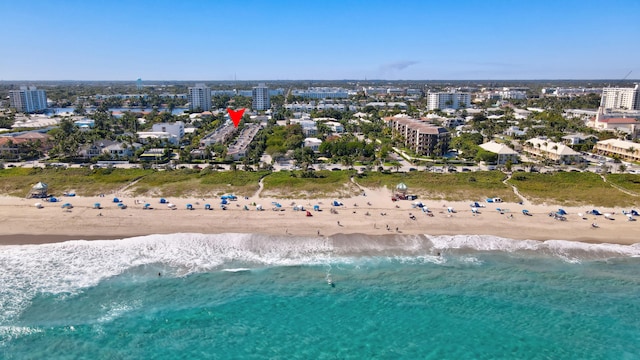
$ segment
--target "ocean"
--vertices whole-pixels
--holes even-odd
[[[73,241],[40,245],[0,246],[0,359],[482,359],[640,359],[640,246],[580,243],[552,240],[544,242],[511,240],[489,236],[381,236],[347,235],[331,237],[283,237],[246,234],[173,234],[100,241]]]

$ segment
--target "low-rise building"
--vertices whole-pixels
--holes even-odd
[[[224,143],[230,139],[235,133],[237,129],[231,121],[227,121],[227,122],[211,133],[202,138],[200,142],[200,146],[204,147],[218,143]]]
[[[624,160],[631,161],[640,161],[640,144],[629,141],[622,140],[616,139],[609,139],[607,140],[599,141],[595,144],[594,151],[601,155],[618,157]]]
[[[250,144],[257,133],[262,127],[258,124],[247,124],[237,138],[228,148],[227,155],[234,159],[234,160],[238,160],[246,156],[249,144]]]
[[[530,155],[551,160],[561,164],[569,164],[582,162],[583,160],[580,154],[564,144],[554,142],[544,138],[533,138],[524,142],[523,146],[523,150]]]
[[[503,165],[510,161],[513,165],[514,164],[518,163],[518,153],[514,150],[504,144],[498,143],[494,141],[492,141],[479,145],[483,149],[489,152],[493,153],[497,155],[496,165]]]
[[[13,136],[8,135],[0,137],[0,158],[10,160],[19,160],[35,156],[37,153],[41,154],[50,149],[52,144],[51,143],[49,135],[32,131]]]

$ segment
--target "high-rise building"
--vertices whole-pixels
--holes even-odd
[[[14,108],[19,111],[26,113],[30,113],[45,110],[47,107],[47,103],[46,92],[43,90],[39,90],[35,87],[28,87],[23,86],[18,90],[9,90],[10,107]]]
[[[270,96],[269,89],[263,82],[256,87],[252,87],[252,99],[253,103],[252,106],[254,110],[266,110],[270,109]]]
[[[615,110],[640,110],[640,93],[639,84],[637,84],[632,88],[604,88],[602,94],[601,105],[604,109]]]
[[[449,108],[453,109],[466,108],[470,107],[471,103],[471,97],[470,93],[462,92],[457,92],[445,92],[427,93],[427,110],[444,109]]]
[[[200,83],[193,87],[189,87],[188,98],[190,105],[190,110],[192,111],[196,110],[207,111],[211,110],[211,89],[204,84]]]
[[[141,78],[138,78],[136,81],[136,89],[138,90],[142,90],[143,88],[143,82]]]

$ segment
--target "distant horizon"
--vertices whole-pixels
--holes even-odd
[[[601,82],[606,81],[630,83],[640,82],[640,78],[636,79],[595,78],[582,79],[576,78],[553,78],[529,79],[524,78],[520,79],[267,79],[245,80],[214,80],[210,79],[200,80],[196,80],[188,79],[184,80],[172,79],[142,79],[142,83],[149,82],[191,82],[195,83],[210,82],[249,82],[253,83],[260,82],[467,82],[471,81],[476,82],[525,82],[529,81],[533,82],[550,81],[572,81],[583,82],[594,81]],[[0,83],[32,82],[125,82],[136,83],[137,79],[122,80],[120,79],[88,79],[84,80],[78,79],[69,79],[47,80],[37,79],[33,80],[20,79],[16,80],[0,80]]]
[[[321,5],[290,0],[263,2],[255,0],[230,1],[112,0],[107,5],[98,2],[71,0],[33,0],[26,2],[0,1],[4,28],[13,30],[3,40],[0,61],[0,79],[5,81],[123,81],[142,79],[185,79],[156,81],[233,81],[237,79],[281,79],[285,81],[338,81],[342,79],[356,81],[482,81],[619,80],[640,75],[640,48],[632,42],[640,32],[640,0],[571,0],[535,2],[496,0],[462,0],[455,3],[411,0],[386,1],[328,0]]]

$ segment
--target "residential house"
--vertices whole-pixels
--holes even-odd
[[[576,145],[583,144],[589,140],[593,141],[597,141],[597,137],[593,135],[587,135],[579,133],[575,133],[577,134],[570,134],[562,137],[562,138],[566,144],[571,145]]]
[[[322,139],[307,137],[309,138],[305,138],[304,143],[304,147],[305,147],[312,149],[314,152],[318,152],[320,147],[322,143]]]
[[[79,149],[78,154],[79,158],[86,159],[90,159],[107,153],[111,159],[120,159],[134,156],[136,150],[140,148],[142,145],[138,143],[133,143],[130,145],[122,142],[109,140],[99,140],[87,145],[83,146]]]

